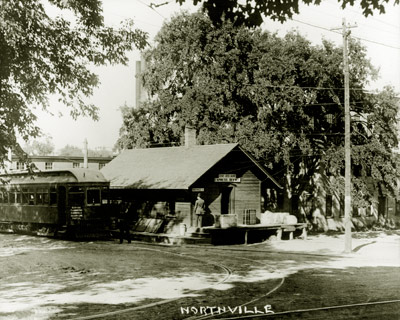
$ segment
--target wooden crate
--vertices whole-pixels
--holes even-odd
[[[243,217],[242,224],[247,225],[253,225],[257,223],[256,212],[256,210],[252,209],[245,209],[243,213]]]

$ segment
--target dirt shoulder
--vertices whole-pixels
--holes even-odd
[[[225,308],[232,307],[226,313],[212,317],[243,317],[244,308],[262,310],[267,305],[283,319],[289,318],[320,319],[324,318],[347,319],[376,319],[378,315],[399,316],[398,304],[384,304],[284,314],[290,311],[369,302],[386,301],[400,299],[398,292],[400,284],[400,250],[398,233],[353,234],[353,253],[344,255],[342,235],[321,235],[311,236],[306,240],[270,242],[246,246],[186,246],[178,247],[150,245],[138,242],[119,244],[115,241],[104,242],[72,242],[13,235],[0,235],[0,318],[5,319],[181,319],[199,315],[200,308],[210,306]]]

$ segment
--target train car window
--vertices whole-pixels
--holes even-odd
[[[4,203],[8,203],[8,198],[9,200],[8,194],[7,190],[6,192],[5,190],[3,194],[4,202]]]
[[[31,205],[35,205],[35,193],[33,189],[29,189],[28,192],[28,204]]]
[[[100,191],[100,189],[98,188],[88,188],[87,191],[87,204],[90,205],[97,205],[101,204]]]
[[[28,189],[24,188],[23,190],[22,188],[22,204],[28,204]]]
[[[22,197],[21,192],[16,192],[16,203],[21,204],[22,202]]]
[[[108,204],[109,202],[109,189],[107,187],[103,187],[101,191],[101,198],[102,204]]]
[[[44,189],[39,188],[39,189],[36,190],[36,203],[37,205],[44,204],[44,198],[43,193],[44,195]]]
[[[49,203],[50,205],[54,205],[57,204],[57,192],[55,187],[51,187],[50,190],[50,196]]]
[[[16,197],[15,190],[11,190],[9,193],[9,201],[11,204],[16,203]]]
[[[49,194],[48,190],[44,190],[43,195],[43,204],[49,204]]]
[[[81,187],[70,187],[68,191],[68,205],[71,206],[83,206],[84,204],[84,189]]]

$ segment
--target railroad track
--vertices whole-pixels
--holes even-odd
[[[179,257],[183,257],[186,259],[190,259],[199,261],[204,264],[212,265],[223,270],[224,276],[216,283],[206,288],[195,289],[191,291],[196,291],[210,289],[219,285],[225,282],[230,278],[232,274],[232,270],[228,267],[220,263],[209,261],[205,261],[197,257],[183,253],[178,253],[169,251],[164,249],[162,250],[148,247],[140,246],[135,246],[135,249],[151,251],[166,254],[174,255]],[[119,315],[124,313],[128,313],[140,310],[142,310],[166,304],[182,299],[182,297],[178,297],[155,302],[140,306],[129,308],[127,308],[115,311],[102,313],[93,315],[74,318],[74,320],[80,320],[99,319]]]
[[[229,311],[223,312],[216,314],[206,314],[189,316],[183,320],[195,320],[218,319],[225,320],[273,318],[279,316],[326,311],[345,309],[369,306],[400,303],[400,300],[383,300],[385,301],[365,302],[355,303],[304,309],[288,310],[269,314],[233,315],[231,314],[227,317],[222,317],[228,315]],[[167,245],[153,244],[144,244],[138,241],[135,245],[135,249],[145,250],[174,255],[178,257],[182,257],[199,261],[204,264],[212,265],[222,270],[224,275],[218,282],[207,288],[195,289],[192,291],[211,289],[229,280],[234,273],[228,266],[201,258],[181,252],[174,252],[170,249],[177,251],[182,249],[179,247],[172,247]],[[218,255],[231,256],[232,252],[236,252],[243,253],[247,252],[251,253],[292,254],[306,256],[320,256],[343,257],[343,255],[336,255],[318,254],[295,252],[280,252],[264,250],[259,250],[255,248],[242,247],[238,248],[230,247],[209,247],[193,245],[188,245],[183,248],[194,249],[200,249],[212,252],[218,252]],[[99,319],[125,313],[135,312],[135,311],[147,309],[176,301],[183,298],[178,297],[144,305],[90,316],[75,318],[75,320]],[[261,295],[239,305],[236,307],[244,307],[252,304],[269,296],[278,290],[285,283],[285,277],[282,277],[280,282],[273,288]],[[245,260],[255,264],[267,266],[267,263],[259,260],[247,258],[243,256],[236,256],[235,259]]]
[[[306,313],[314,312],[327,311],[342,309],[349,309],[357,307],[362,307],[378,305],[391,304],[400,303],[399,299],[395,300],[389,300],[383,301],[367,302],[351,304],[347,304],[314,308],[290,310],[268,314],[248,315],[242,315],[234,317],[218,318],[218,320],[227,320],[248,319],[258,319],[271,318],[279,316]]]

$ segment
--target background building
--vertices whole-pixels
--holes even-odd
[[[74,156],[28,156],[28,162],[35,168],[41,171],[48,170],[68,169],[75,168],[85,168],[96,170],[100,170],[102,167],[113,159],[113,157],[87,157],[87,166],[85,165],[85,161],[84,157]],[[19,171],[27,169],[27,164],[25,161],[21,161],[18,156],[12,154],[10,163],[6,164],[7,170],[12,171]]]

